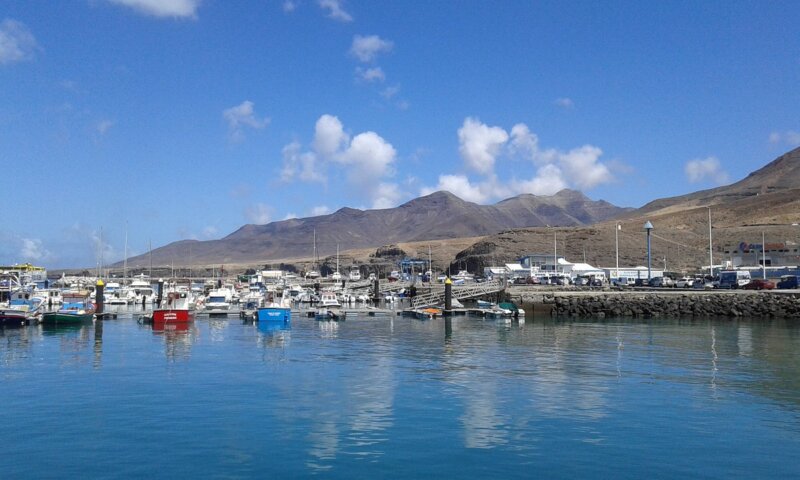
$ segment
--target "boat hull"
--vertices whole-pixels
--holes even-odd
[[[194,321],[195,313],[194,311],[186,309],[157,309],[153,311],[152,318],[153,325],[178,324],[185,324]]]
[[[289,323],[291,320],[291,309],[287,308],[276,308],[268,307],[266,308],[259,308],[257,311],[257,320],[260,322],[278,322]]]
[[[0,310],[0,326],[21,326],[26,325],[29,323],[27,314],[24,312],[4,310]]]
[[[65,312],[47,312],[42,315],[41,323],[48,325],[61,324],[78,324],[91,322],[94,318],[94,313],[92,312],[77,313]]]

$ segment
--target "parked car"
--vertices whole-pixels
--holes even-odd
[[[775,288],[775,283],[768,280],[760,279],[753,279],[747,284],[741,288],[749,290],[760,290],[765,289],[769,290]]]
[[[679,279],[678,279],[675,284],[677,288],[691,288],[694,281],[694,279],[690,277],[683,277]]]
[[[713,283],[713,279],[711,277],[701,278],[697,278],[693,281],[692,286],[693,289],[712,289],[716,287]]]
[[[798,275],[785,275],[780,278],[782,279],[777,283],[777,289],[794,289],[798,288]]]
[[[634,283],[634,286],[639,287],[645,286],[649,286],[649,284],[648,279],[641,278],[637,278]]]
[[[650,279],[649,286],[654,287],[675,287],[675,282],[671,278],[667,277],[654,277]]]

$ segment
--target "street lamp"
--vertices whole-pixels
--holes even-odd
[[[654,227],[653,227],[652,223],[648,220],[644,225],[644,229],[646,230],[647,236],[647,255],[648,277],[648,283],[650,282],[651,276],[651,232]]]
[[[711,211],[710,205],[708,208],[708,215],[709,237],[709,275],[713,278],[713,255],[712,234]]]
[[[615,239],[616,261],[616,265],[615,278],[619,279],[619,254],[618,237],[618,233],[620,229],[621,231],[621,225],[617,222],[615,226]]]

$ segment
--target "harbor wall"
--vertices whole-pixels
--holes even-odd
[[[800,318],[800,293],[732,292],[697,292],[662,294],[654,292],[604,292],[582,293],[559,292],[539,294],[522,294],[513,299],[535,318],[544,316],[563,317],[591,317],[595,318],[616,317],[725,317],[729,318],[750,317],[777,318]]]

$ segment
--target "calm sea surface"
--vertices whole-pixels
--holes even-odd
[[[0,378],[2,395],[0,477],[5,478],[284,478],[317,476],[328,478],[800,478],[800,322],[756,321],[539,321],[505,324],[471,317],[426,321],[396,317],[351,319],[337,324],[296,317],[288,330],[262,330],[237,318],[200,318],[188,332],[159,333],[137,322],[133,314],[77,328],[50,330],[38,327],[0,330]]]

